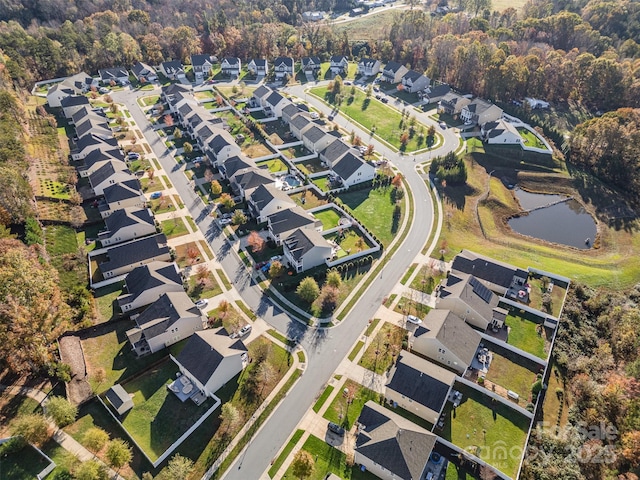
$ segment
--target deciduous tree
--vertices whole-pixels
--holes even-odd
[[[251,247],[253,253],[259,253],[263,251],[266,245],[266,243],[262,236],[256,231],[252,231],[249,236],[247,240],[248,245]]]
[[[46,411],[47,413],[59,427],[63,427],[72,423],[75,421],[78,411],[77,407],[64,398],[59,396],[51,396],[46,404]]]
[[[313,277],[306,277],[301,281],[296,290],[297,295],[303,300],[308,303],[312,303],[318,296],[320,292],[319,286]]]
[[[299,450],[295,455],[291,465],[293,475],[301,480],[303,480],[311,476],[313,472],[315,467],[315,463],[313,458],[311,454],[304,450]]]
[[[105,455],[109,465],[119,471],[122,467],[130,462],[132,458],[132,451],[128,443],[120,439],[113,439],[107,445]]]
[[[92,427],[86,431],[84,436],[83,443],[89,451],[91,451],[95,456],[106,444],[109,440],[109,434],[101,428],[97,427]]]
[[[46,442],[50,436],[49,423],[42,414],[33,414],[21,415],[14,419],[10,427],[11,435],[23,437],[29,444],[37,445],[40,446]]]

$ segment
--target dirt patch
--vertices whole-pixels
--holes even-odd
[[[59,342],[60,356],[62,361],[71,366],[71,381],[66,384],[67,394],[68,399],[73,403],[79,405],[90,399],[93,395],[88,379],[87,369],[80,339],[77,335],[68,335],[60,338]]]

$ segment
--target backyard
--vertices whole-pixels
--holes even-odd
[[[323,230],[328,230],[337,227],[341,216],[334,208],[328,208],[323,210],[317,211],[313,213],[313,216],[321,221],[323,226]]]
[[[374,338],[365,351],[358,364],[361,366],[378,374],[382,374],[391,368],[402,348],[402,344],[405,337],[405,330],[391,323],[384,323]]]
[[[302,145],[297,146],[288,148],[280,150],[283,155],[289,159],[293,159],[305,156],[310,155],[312,152]]]
[[[533,147],[542,149],[546,149],[546,145],[539,139],[537,135],[525,128],[517,128],[518,132],[523,139],[525,146]]]
[[[327,200],[320,197],[311,189],[309,189],[290,195],[290,197],[300,206],[305,209],[309,209],[324,205],[328,203]]]
[[[0,446],[0,458],[2,459],[0,465],[0,477],[4,480],[19,480],[32,479],[51,463],[32,446],[28,444],[18,451],[10,451],[5,445]]]
[[[487,380],[496,384],[519,395],[520,399],[519,403],[524,406],[530,397],[532,384],[536,381],[536,376],[538,370],[530,370],[506,357],[493,352],[493,357],[486,376]]]
[[[350,228],[329,234],[325,237],[329,242],[333,242],[338,245],[336,256],[338,258],[342,258],[351,254],[354,254],[366,249],[371,248],[371,246],[365,236],[360,233],[356,228],[350,227]]]
[[[530,306],[539,310],[550,314],[557,318],[559,317],[563,304],[566,292],[566,288],[554,284],[549,292],[550,283],[548,278],[537,275],[529,275],[527,282],[531,285],[531,289],[529,297],[530,301]],[[551,298],[551,304],[549,309],[545,308],[543,301],[543,297],[547,292]]]
[[[256,163],[258,168],[265,168],[271,173],[285,172],[288,171],[288,166],[279,158],[275,158],[273,159],[267,160],[260,162]]]
[[[381,395],[348,378],[342,389],[344,393],[345,388],[350,394],[346,395],[343,393],[336,396],[324,414],[324,418],[335,423],[342,425],[349,431],[359,417],[365,403],[370,400],[377,402],[381,401]]]
[[[343,204],[353,211],[353,216],[362,224],[372,232],[385,247],[389,245],[396,236],[404,214],[404,206],[400,203],[402,214],[399,219],[394,218],[394,212],[396,204],[392,198],[392,188],[379,187],[381,188],[359,190],[345,193],[338,195],[338,200]]]
[[[333,188],[332,184],[329,180],[329,178],[327,174],[326,176],[316,177],[310,180],[315,185],[323,192],[328,192]]]
[[[296,163],[295,165],[302,173],[306,175],[310,175],[321,172],[327,171],[329,170],[327,166],[322,165],[322,162],[317,158],[313,158]]]
[[[124,287],[124,282],[116,282],[116,283],[96,289],[94,293],[94,299],[97,315],[97,323],[102,323],[113,319],[121,313],[117,301],[117,297],[121,295]]]
[[[445,418],[444,429],[435,432],[447,440],[477,456],[482,458],[487,462],[512,478],[516,475],[521,460],[530,420],[505,405],[491,399],[480,392],[455,382],[453,388],[462,393],[463,397],[462,403],[454,410],[451,403],[447,403],[443,414]]]
[[[548,355],[546,348],[548,343],[546,339],[546,330],[543,325],[532,321],[519,314],[516,310],[512,310],[506,318],[505,322],[508,328],[508,333],[507,342],[515,347],[532,354],[542,359],[546,359]]]

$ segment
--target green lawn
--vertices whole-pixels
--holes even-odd
[[[313,184],[317,186],[320,190],[324,192],[328,192],[331,188],[331,184],[330,184],[328,176],[324,176],[320,177],[317,177],[311,180]]]
[[[493,358],[489,367],[486,379],[509,390],[516,392],[520,397],[520,405],[526,404],[530,394],[532,385],[536,380],[536,375],[537,371],[532,371],[516,363],[505,357],[493,352]]]
[[[430,265],[423,265],[418,273],[414,278],[410,286],[412,288],[421,292],[431,294],[436,286],[439,284],[442,279],[446,278],[446,273],[443,273],[437,270],[432,269]]]
[[[349,360],[352,361],[354,360],[364,345],[364,342],[360,341],[357,342],[357,343],[350,353],[348,357]]]
[[[145,177],[140,180],[142,191],[146,193],[150,193],[163,190],[164,188],[161,181],[155,178],[151,179]]]
[[[275,158],[273,159],[267,160],[256,164],[258,168],[266,166],[270,173],[276,173],[285,171],[289,171],[287,165],[279,158]]]
[[[94,294],[98,323],[106,322],[112,319],[116,316],[120,314],[120,310],[116,300],[122,293],[124,285],[124,282],[118,282],[113,284],[97,289]]]
[[[13,395],[3,392],[2,395],[2,406],[0,409],[0,424],[7,425],[10,421],[18,416],[34,413],[39,409],[39,404],[37,401],[25,396]]]
[[[525,446],[526,435],[529,427],[529,419],[519,414],[510,408],[498,402],[492,402],[490,398],[480,392],[457,383],[453,387],[462,393],[463,399],[459,407],[453,412],[450,402],[446,404],[444,412],[445,420],[444,428],[435,432],[441,436],[459,447],[485,459],[489,463],[511,477],[515,477],[521,458],[521,453]],[[504,449],[508,453],[502,456]]]
[[[338,198],[341,202],[352,210],[355,218],[372,232],[382,243],[386,247],[391,243],[397,234],[399,226],[402,222],[402,218],[394,220],[393,216],[395,204],[391,199],[391,188],[376,188],[376,189],[347,192],[339,195]],[[404,208],[401,207],[404,215]]]
[[[169,213],[167,212],[175,211],[176,209],[172,201],[170,196],[164,195],[157,199],[150,199],[151,210],[156,214]]]
[[[551,314],[557,318],[560,314],[566,292],[566,289],[556,285],[554,285],[550,293],[551,299],[551,307],[548,313],[543,305],[542,298],[547,291],[542,281],[542,277],[534,275],[530,275],[526,281],[531,285],[530,300],[530,306],[544,312]]]
[[[213,405],[213,399],[207,399],[202,405],[197,406],[191,401],[181,402],[176,395],[168,390],[167,385],[175,380],[178,368],[172,360],[168,359],[161,364],[154,367],[142,375],[122,385],[126,391],[133,396],[134,407],[121,422],[127,431],[136,441],[149,457],[155,460]]]
[[[217,95],[217,93],[216,93],[211,90],[203,90],[194,93],[194,97],[199,100],[210,99],[215,99]]]
[[[70,189],[68,185],[64,183],[59,182],[52,180],[46,179],[41,182],[42,194],[44,196],[56,199],[68,200],[70,197]]]
[[[63,448],[58,443],[51,439],[44,444],[41,448],[41,451],[54,461],[56,467],[47,478],[54,479],[57,474],[65,469],[70,471],[81,462],[74,455]]]
[[[177,237],[188,234],[189,230],[184,222],[181,217],[177,217],[173,219],[168,219],[161,222],[161,227],[163,232],[167,237],[169,239]]]
[[[334,387],[330,385],[325,388],[325,389],[314,405],[312,410],[316,413],[318,413],[334,389]]]
[[[302,157],[310,154],[311,152],[302,145],[297,146],[288,148],[280,150],[283,155],[290,159]]]
[[[533,147],[542,149],[546,149],[546,145],[532,132],[524,128],[517,128],[518,132],[523,139],[525,146]]]
[[[384,323],[374,338],[365,351],[358,364],[381,375],[388,370],[393,364],[401,350],[403,341],[405,334],[405,330],[397,326],[390,323]]]
[[[270,468],[268,473],[271,478],[273,478],[289,455],[293,449],[299,441],[304,433],[304,430],[298,429],[294,434]]]
[[[194,302],[203,298],[210,298],[222,293],[222,289],[216,280],[214,275],[210,272],[206,278],[202,281],[198,280],[195,275],[189,276],[188,285],[188,294]]]
[[[328,203],[325,199],[318,197],[316,193],[312,190],[306,190],[290,195],[290,197],[300,206],[305,209],[309,209],[324,205]]]
[[[364,334],[366,337],[370,336],[377,326],[378,324],[381,320],[380,318],[376,318],[371,321],[370,322]]]
[[[413,315],[422,318],[432,309],[429,306],[420,302],[420,298],[413,299],[403,296],[402,296],[396,305],[394,309],[395,312],[401,313],[404,315]]]
[[[522,350],[537,356],[542,359],[546,359],[548,354],[545,350],[545,336],[544,327],[541,325],[517,315],[513,312],[506,317],[505,323],[509,329],[507,342],[512,345]]]
[[[339,221],[341,217],[339,213],[335,210],[331,208],[319,211],[313,213],[313,216],[322,221],[323,230],[328,230],[337,227]]]
[[[365,403],[370,400],[379,402],[381,398],[379,394],[357,383],[348,378],[343,387],[343,391],[345,389],[352,393],[352,402],[348,405],[347,398],[342,394],[337,395],[328,408],[323,416],[328,420],[342,425],[349,430],[358,418]]]
[[[185,218],[190,227],[192,232],[197,232],[198,230],[198,228],[195,223],[192,217],[190,216],[185,217]]]
[[[354,228],[350,228],[342,232],[335,232],[326,236],[327,240],[335,242],[339,247],[336,256],[339,258],[365,250],[371,247],[364,235],[360,235]]]
[[[227,277],[223,269],[216,269],[216,271],[226,290],[231,290],[232,286]]]
[[[152,95],[148,96],[145,96],[140,99],[144,105],[145,106],[151,106],[156,104],[160,100],[160,96],[158,95]]]
[[[347,463],[347,458],[344,453],[311,434],[303,445],[302,449],[310,453],[313,457],[315,461],[315,466],[313,472],[307,480],[324,480],[329,473],[333,473],[345,480],[375,480],[379,478],[368,472],[361,472],[357,465],[349,466]],[[290,467],[282,478],[290,479],[295,478]]]
[[[446,473],[445,480],[475,480],[475,478],[470,474],[458,467],[454,464],[450,462],[447,467]]]
[[[69,227],[60,225],[51,225],[46,227],[44,232],[46,251],[52,256],[57,256],[72,253],[76,253],[78,249],[77,238],[75,230]]]
[[[366,99],[366,94],[359,89],[356,89],[353,101],[350,103],[350,87],[344,87],[344,92],[345,99],[340,107],[340,112],[351,118],[365,129],[373,133],[382,140],[390,145],[395,149],[410,152],[427,148],[426,139],[420,144],[418,133],[422,131],[426,136],[427,127],[417,122],[415,123],[413,136],[409,135],[409,139],[405,146],[402,146],[401,139],[402,132],[410,133],[410,127],[406,118],[401,128],[402,116],[400,112],[374,98]],[[315,87],[309,91],[332,105],[333,96],[327,96],[327,87]]]
[[[3,480],[23,480],[36,478],[37,474],[51,463],[44,457],[31,445],[27,445],[17,452],[7,453],[3,451],[8,448],[3,445],[0,448],[0,477]]]

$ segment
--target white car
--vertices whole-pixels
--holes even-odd
[[[206,299],[202,299],[195,303],[196,307],[197,307],[202,310],[203,309],[208,305],[208,300]]]
[[[227,218],[221,218],[220,220],[219,218],[219,223],[221,226],[225,226],[230,224],[232,222],[231,219]]]
[[[110,89],[106,87],[102,87],[99,89],[99,93],[102,94],[108,94],[110,91]]]
[[[422,322],[422,320],[417,317],[413,315],[408,315],[407,317],[407,321],[410,323],[417,325],[421,324]]]
[[[252,329],[252,325],[248,324],[244,326],[239,330],[238,335],[240,337],[242,337],[248,334]]]
[[[313,119],[317,119],[319,118],[319,114],[316,112],[312,112],[311,111],[310,116]]]

